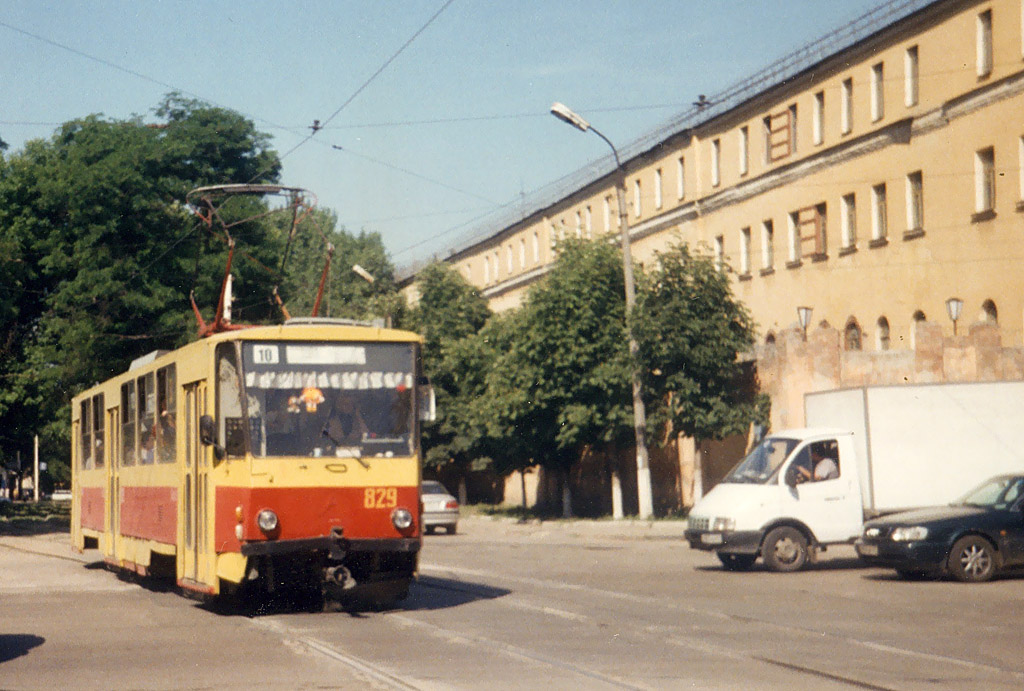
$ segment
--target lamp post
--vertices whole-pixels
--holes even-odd
[[[619,215],[625,289],[625,308],[627,321],[635,303],[635,289],[628,223],[628,212],[625,205],[626,189],[626,173],[616,148],[607,137],[562,103],[556,102],[551,106],[551,114],[583,132],[592,131],[608,144],[613,153],[619,175],[616,188]],[[647,519],[653,516],[653,497],[646,439],[646,413],[641,394],[641,386],[636,364],[638,345],[631,332],[629,338],[629,348],[631,359],[631,375],[636,453],[638,512],[640,519]]]
[[[810,323],[813,310],[811,307],[803,306],[797,307],[797,312],[800,325],[802,327],[803,331],[804,340],[806,340],[808,327]]]
[[[953,335],[957,336],[957,322],[961,314],[963,305],[963,300],[956,297],[952,297],[946,300],[946,306],[949,317],[953,323]]]

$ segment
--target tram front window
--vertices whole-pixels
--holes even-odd
[[[249,422],[249,439],[253,455],[265,457],[299,456],[308,457],[378,457],[407,456],[413,454],[414,408],[413,385],[414,351],[410,344],[359,344],[255,342],[243,344],[243,370]]]

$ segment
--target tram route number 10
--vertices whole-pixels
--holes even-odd
[[[379,509],[392,508],[397,505],[397,488],[371,488],[364,489],[364,508],[371,509]]]

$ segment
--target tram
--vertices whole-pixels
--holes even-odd
[[[404,598],[416,573],[421,540],[419,423],[433,418],[433,393],[421,375],[419,334],[354,321],[309,317],[290,319],[279,325],[205,330],[205,337],[173,351],[157,351],[134,361],[126,372],[85,390],[72,399],[72,542],[75,549],[98,548],[108,566],[140,574],[173,576],[182,590],[204,596],[289,592],[307,595],[311,602],[347,598],[387,605]]]

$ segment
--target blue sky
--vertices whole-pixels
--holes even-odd
[[[686,110],[699,93],[713,94],[789,52],[863,14],[881,0],[735,0],[727,1],[568,0],[484,2],[480,0],[350,1],[222,1],[6,0],[0,9],[0,136],[16,151],[29,139],[49,137],[61,122],[94,113],[120,119],[137,114],[152,120],[152,110],[172,88],[244,114],[271,136],[279,153],[289,152],[306,137],[314,120],[331,123],[284,158],[283,184],[310,189],[348,229],[378,231],[399,268],[447,251],[486,227],[494,213],[522,207],[522,198],[608,154],[599,138],[577,132],[547,114],[552,101],[562,100],[622,147]],[[376,77],[370,78],[422,28],[422,32]]]

